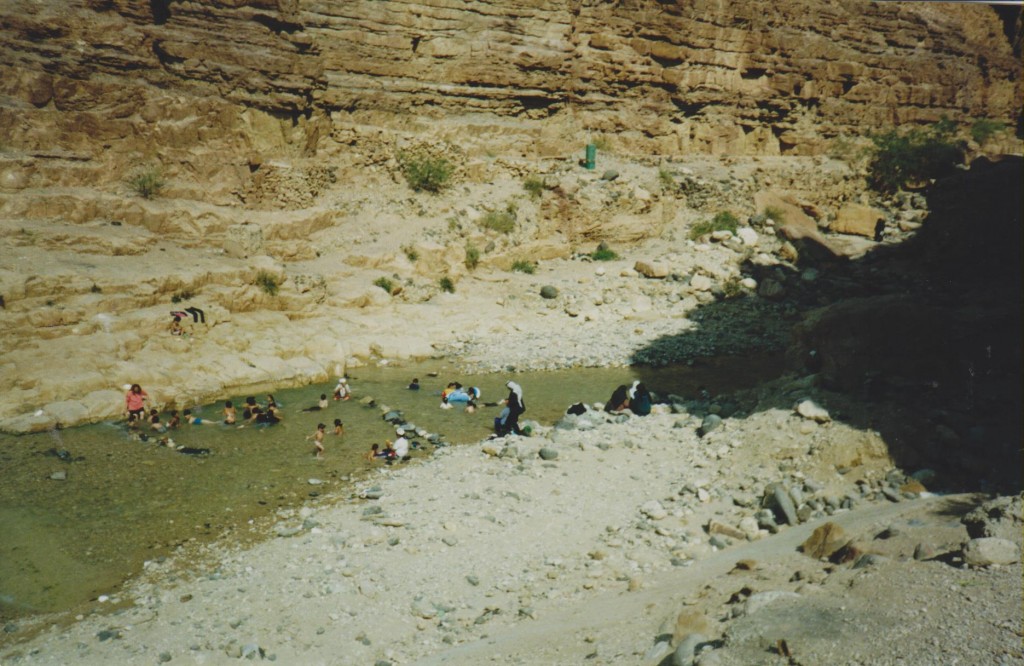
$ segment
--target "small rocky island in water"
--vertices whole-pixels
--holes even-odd
[[[1021,664],[1021,509],[1022,66],[1020,7],[921,3],[829,4],[797,1],[724,7],[717,3],[255,2],[15,1],[0,10],[0,471],[26,493],[0,493],[0,524],[80,482],[70,453],[55,445],[63,428],[124,420],[125,385],[140,384],[161,416],[236,396],[321,384],[364,370],[437,360],[466,373],[494,373],[498,387],[528,371],[626,367],[653,392],[651,413],[609,412],[587,392],[544,395],[542,372],[522,385],[530,434],[417,452],[416,464],[370,465],[361,473],[325,484],[296,428],[294,456],[309,456],[310,501],[285,503],[249,526],[240,507],[215,507],[251,533],[243,541],[185,527],[174,551],[68,611],[48,613],[18,605],[16,578],[0,537],[0,660],[14,664],[217,663],[239,659],[341,664],[825,664]],[[55,530],[45,545],[71,580],[101,562]],[[670,391],[670,375],[718,369],[735,389]],[[160,465],[123,437],[111,440],[109,464]],[[28,475],[16,461],[50,451],[53,473]],[[117,531],[117,488],[97,486]],[[534,395],[558,402],[557,418],[540,419]]]

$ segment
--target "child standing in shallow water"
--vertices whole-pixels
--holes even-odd
[[[324,440],[326,424],[320,423],[317,426],[317,430],[311,435],[306,437],[306,441],[313,439],[315,447],[315,457],[318,459],[322,459],[324,450],[323,442]]]

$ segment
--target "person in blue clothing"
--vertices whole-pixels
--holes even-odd
[[[651,395],[644,384],[639,381],[635,381],[628,392],[629,399],[628,406],[631,411],[638,416],[645,416],[651,414]]]

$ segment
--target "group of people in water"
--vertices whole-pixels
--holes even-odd
[[[189,409],[170,411],[167,422],[162,422],[159,410],[155,408],[145,409],[148,396],[139,384],[132,384],[124,397],[129,427],[135,431],[146,424],[154,432],[163,433],[183,425],[224,425],[240,427],[250,424],[270,426],[281,422],[285,416],[273,395],[267,394],[265,403],[258,403],[254,396],[246,397],[241,415],[231,400],[225,401],[220,419],[209,419],[198,416]],[[519,418],[527,410],[522,387],[510,379],[505,386],[510,391],[504,400],[485,405],[503,407],[493,422],[494,436],[523,435],[530,434],[519,425]],[[652,395],[641,381],[634,381],[631,386],[619,385],[603,408],[610,413],[621,413],[627,410],[642,417],[651,413]],[[465,387],[458,382],[451,382],[440,392],[442,409],[450,409],[457,405],[463,405],[466,412],[472,413],[477,409],[482,391],[477,387]],[[383,449],[375,443],[365,457],[369,460],[383,459],[389,461],[408,459],[410,445],[404,431],[399,427],[395,442],[386,439]],[[323,457],[325,437],[328,425],[319,422],[315,431],[305,439],[314,443],[314,456],[319,459]],[[349,401],[352,395],[347,378],[341,377],[332,393],[335,401]],[[309,412],[326,410],[330,403],[325,392],[316,404],[300,411]],[[338,436],[344,435],[344,425],[340,419],[333,419],[333,435]],[[420,390],[419,378],[414,378],[407,388],[413,390]]]
[[[247,396],[240,419],[237,409],[231,400],[226,400],[221,411],[222,419],[205,418],[193,413],[191,409],[185,409],[180,412],[176,409],[170,410],[166,422],[161,419],[160,411],[155,408],[146,409],[148,395],[139,384],[131,384],[125,396],[128,427],[134,431],[146,425],[152,431],[163,433],[183,425],[236,425],[241,428],[248,424],[258,424],[273,425],[282,421],[284,415],[272,394],[267,394],[265,403],[258,403],[254,396]]]

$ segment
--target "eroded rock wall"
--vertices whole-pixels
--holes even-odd
[[[9,147],[39,153],[60,151],[103,156],[106,164],[159,157],[202,180],[216,164],[241,168],[264,155],[305,155],[331,147],[332,128],[367,125],[410,131],[431,129],[442,138],[472,143],[476,136],[525,151],[556,155],[600,134],[620,149],[672,154],[699,152],[745,154],[810,153],[824,151],[827,139],[895,124],[989,117],[1014,122],[1021,109],[1020,65],[1000,18],[990,7],[933,4],[789,1],[776,3],[532,2],[241,0],[214,2],[75,0],[68,2],[8,2],[0,20],[0,128]]]

